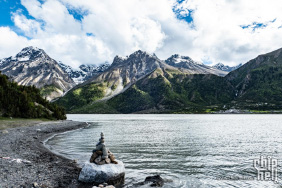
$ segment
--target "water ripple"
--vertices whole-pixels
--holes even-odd
[[[58,135],[48,141],[46,145],[56,152],[69,158],[76,159],[81,163],[88,160],[101,132],[104,132],[107,147],[114,153],[116,157],[124,162],[126,166],[126,178],[125,187],[136,187],[135,184],[144,180],[146,176],[158,174],[168,180],[164,187],[186,187],[280,187],[271,181],[256,181],[256,171],[253,167],[253,160],[261,155],[274,157],[278,159],[281,155],[282,131],[280,124],[282,116],[278,115],[68,115],[68,119],[91,122],[91,126],[87,128]],[[278,177],[282,176],[281,171]]]

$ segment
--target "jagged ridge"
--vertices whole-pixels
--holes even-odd
[[[105,71],[110,65],[107,63],[105,63],[99,66],[93,65],[85,65],[83,64],[79,66],[79,70],[73,69],[71,66],[67,65],[64,64],[60,62],[59,64],[62,69],[69,74],[69,76],[73,79],[76,84],[80,84],[86,81],[95,75],[99,74]]]
[[[229,73],[223,70],[219,70],[213,67],[208,66],[203,64],[204,63],[197,62],[191,59],[190,57],[186,56],[181,56],[177,54],[176,54],[174,55],[173,55],[166,60],[164,61],[168,64],[175,67],[187,69],[192,74],[214,74],[220,76],[224,76]]]

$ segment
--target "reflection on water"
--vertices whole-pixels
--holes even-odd
[[[100,132],[104,132],[105,136],[106,146],[115,154],[116,158],[123,161],[126,166],[126,182],[125,187],[131,187],[136,183],[144,180],[146,176],[158,174],[172,182],[166,183],[164,187],[260,187],[279,187],[279,185],[269,181],[256,181],[257,173],[253,166],[253,160],[262,156],[271,156],[278,159],[278,163],[281,158],[282,128],[281,124],[282,120],[282,116],[278,115],[68,115],[68,119],[79,121],[84,121],[91,122],[90,126],[84,129],[77,130],[58,135],[48,141],[47,146],[57,153],[73,159],[77,159],[81,163],[90,159],[91,153],[100,135]],[[281,166],[278,167],[278,179],[281,175],[280,170]]]

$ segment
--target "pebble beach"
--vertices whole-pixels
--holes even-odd
[[[52,121],[50,122],[44,122],[30,126],[11,128],[0,130],[0,187],[2,188],[23,187],[21,188],[40,187],[89,187],[89,186],[80,184],[77,179],[79,175],[80,170],[75,161],[54,154],[44,146],[44,141],[48,138],[55,134],[76,129],[82,128],[87,126],[87,123],[71,121]]]

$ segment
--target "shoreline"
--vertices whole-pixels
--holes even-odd
[[[83,128],[89,125],[85,122],[78,122],[66,120],[64,121],[44,122],[30,126],[20,127],[5,129],[0,131],[0,141],[1,145],[0,150],[0,188],[21,187],[73,187],[87,187],[77,181],[80,170],[77,163],[74,161],[54,153],[47,148],[44,143],[49,138],[56,134]]]

